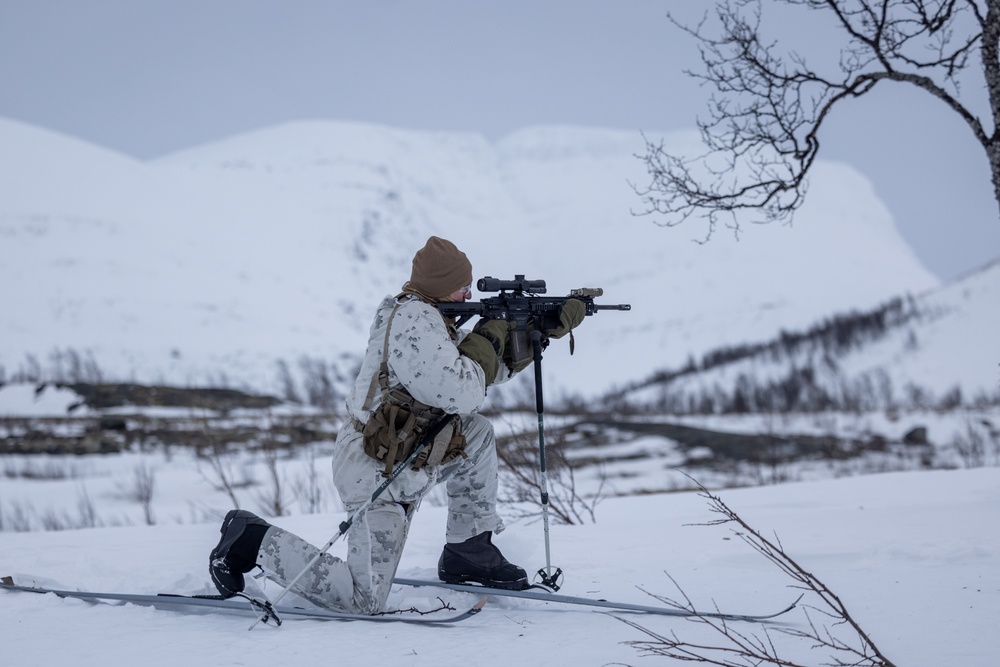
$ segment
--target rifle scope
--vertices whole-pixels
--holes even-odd
[[[515,274],[514,280],[503,280],[487,276],[477,281],[477,289],[482,292],[496,292],[508,290],[519,292],[525,292],[542,294],[546,293],[546,282],[543,280],[526,280],[524,274]]]

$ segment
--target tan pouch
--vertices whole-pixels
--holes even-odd
[[[461,430],[461,421],[457,416],[445,414],[441,409],[430,406],[415,399],[400,387],[384,393],[379,407],[368,420],[363,430],[363,447],[366,454],[386,465],[381,475],[390,477],[394,466],[409,457],[427,434],[443,420],[449,420],[430,443],[417,456],[410,467],[415,471],[426,465],[433,466],[450,461],[459,456],[466,456],[464,450],[466,442]]]

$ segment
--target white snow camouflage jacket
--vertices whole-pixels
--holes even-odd
[[[388,343],[389,387],[394,388],[401,385],[416,399],[451,414],[472,414],[482,406],[486,393],[485,373],[478,364],[459,353],[457,346],[468,332],[459,330],[457,340],[452,340],[440,311],[415,297],[405,296],[400,299],[401,304],[392,320]],[[370,332],[367,350],[354,386],[347,399],[347,409],[355,419],[364,424],[380,404],[381,392],[377,379],[381,363],[388,321],[396,302],[395,296],[386,296],[378,307]],[[509,376],[502,367],[495,384],[505,382]],[[375,396],[366,411],[365,401],[371,390]]]

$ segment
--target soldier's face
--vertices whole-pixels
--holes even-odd
[[[470,284],[452,293],[448,296],[448,301],[461,303],[472,298],[472,285]]]

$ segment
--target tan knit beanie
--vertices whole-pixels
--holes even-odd
[[[433,298],[442,298],[472,283],[472,266],[467,256],[450,241],[432,235],[423,247],[415,255],[412,261],[412,270],[409,284],[424,294]]]

